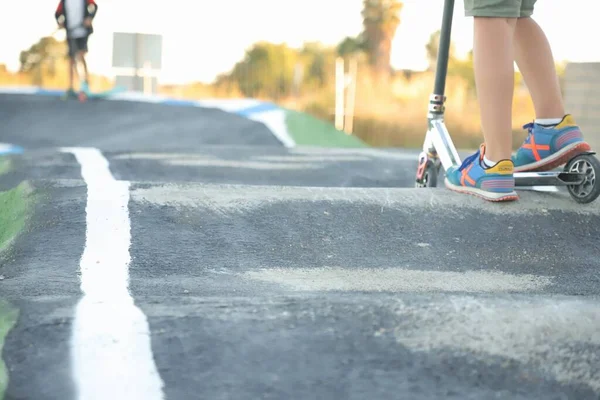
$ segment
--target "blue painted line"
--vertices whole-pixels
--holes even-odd
[[[245,117],[249,117],[256,114],[273,111],[282,109],[278,106],[269,102],[259,102],[261,103],[248,107],[242,108],[238,110],[229,110],[229,112]],[[157,103],[171,106],[202,107],[197,101],[184,99],[163,99]],[[35,91],[29,93],[36,95],[52,97],[60,97],[65,94],[65,90],[37,88]],[[109,98],[111,94],[120,92],[126,90],[120,86],[106,92],[92,94],[91,96],[98,95],[96,96],[107,95]]]
[[[0,156],[2,155],[15,154],[21,154],[25,151],[22,147],[14,145],[0,143]]]
[[[171,99],[167,99],[160,102],[160,104],[162,104],[174,106],[196,106],[196,103],[192,101],[188,100]]]
[[[38,89],[35,94],[46,96],[61,96],[66,93],[65,92],[64,90],[58,90],[42,89]]]
[[[280,108],[272,103],[265,102],[260,104],[242,109],[235,111],[236,114],[247,117],[253,114],[264,112],[273,111],[278,109]]]

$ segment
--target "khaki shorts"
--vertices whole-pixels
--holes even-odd
[[[510,18],[529,17],[533,14],[534,6],[537,0],[464,0],[465,14],[466,16],[479,17],[495,17]]]

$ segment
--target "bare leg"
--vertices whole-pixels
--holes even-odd
[[[521,18],[517,21],[514,38],[515,59],[530,92],[534,106],[537,118],[544,119],[562,118],[565,114],[563,101],[553,56],[549,43],[541,27],[531,18]]]
[[[473,47],[475,78],[481,114],[481,121],[486,147],[486,159],[496,162],[505,159],[510,159],[512,150],[512,105],[514,90],[514,59],[513,38],[517,22],[517,18],[496,18],[474,17],[474,43]]]
[[[70,90],[74,90],[74,84],[75,74],[77,74],[76,67],[76,62],[74,58],[72,56],[70,59],[69,78],[69,84],[70,84],[69,88]]]
[[[83,81],[89,84],[88,75],[88,71],[87,64],[85,58],[85,54],[84,52],[80,52],[79,54],[80,62],[82,63],[84,74]]]

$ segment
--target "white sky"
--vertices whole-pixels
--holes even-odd
[[[114,31],[157,33],[163,35],[163,70],[159,80],[165,83],[200,81],[210,82],[218,74],[229,70],[243,57],[245,49],[257,41],[285,42],[296,47],[304,41],[318,41],[336,45],[343,37],[357,35],[362,29],[361,13],[362,0],[101,0],[97,0],[99,10],[95,23],[95,32],[89,40],[88,65],[93,72],[111,76],[112,48],[112,35]],[[582,46],[591,39],[585,36],[597,22],[595,1],[587,0],[539,0],[534,16],[546,31],[557,60],[582,61],[600,61],[600,46]],[[27,48],[42,36],[51,34],[55,28],[54,13],[58,0],[16,0],[9,3],[0,26],[0,63],[6,64],[12,70],[18,69],[18,59],[20,51]],[[406,0],[401,16],[402,21],[393,44],[392,63],[394,67],[420,69],[426,66],[425,48],[429,35],[441,26],[443,0]],[[463,0],[456,0],[453,27],[453,40],[459,53],[464,53],[472,48],[472,19],[464,17]]]

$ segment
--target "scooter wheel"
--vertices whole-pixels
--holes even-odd
[[[418,188],[437,187],[438,180],[439,170],[435,163],[428,159],[423,167],[425,169],[420,173],[421,177],[417,181],[415,185]]]
[[[577,156],[570,160],[564,168],[565,172],[579,173],[585,175],[585,179],[583,183],[576,185],[568,185],[567,189],[572,198],[578,203],[585,204],[593,202],[600,194],[600,184],[597,178],[600,173],[600,161],[592,155],[587,154]]]

